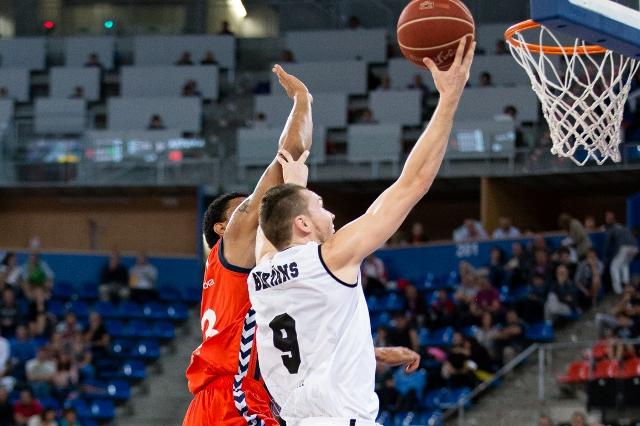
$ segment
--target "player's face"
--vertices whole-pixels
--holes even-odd
[[[323,205],[323,201],[321,197],[313,192],[308,190],[304,193],[307,199],[307,207],[309,216],[312,223],[313,229],[312,231],[317,240],[321,243],[328,239],[335,231],[333,221],[335,217],[332,213],[325,209]]]

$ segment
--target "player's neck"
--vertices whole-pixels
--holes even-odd
[[[291,241],[290,244],[288,244],[287,248],[301,245],[305,245],[310,242],[315,242],[322,243],[315,236],[310,234],[311,235],[301,236],[294,236]]]

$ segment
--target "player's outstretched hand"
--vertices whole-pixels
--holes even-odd
[[[288,96],[292,99],[299,95],[308,95],[312,102],[312,98],[307,88],[304,83],[296,77],[286,72],[280,65],[276,64],[272,70],[278,77],[279,83],[285,90]]]
[[[420,355],[417,353],[405,347],[386,347],[382,348],[376,348],[376,360],[388,365],[393,366],[405,365],[405,371],[409,373],[416,371],[419,366],[420,360]]]
[[[305,162],[310,153],[308,150],[304,151],[298,160],[294,160],[291,154],[286,149],[280,149],[277,156],[277,160],[282,166],[284,183],[295,184],[306,187],[308,178],[308,168]]]
[[[443,71],[438,68],[432,59],[427,57],[423,58],[424,65],[431,71],[437,90],[442,98],[452,98],[456,100],[460,97],[465,86],[469,78],[471,64],[473,60],[476,43],[470,35],[460,40],[453,63],[447,71]],[[471,44],[465,55],[465,48],[469,42]]]

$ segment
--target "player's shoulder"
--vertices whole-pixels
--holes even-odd
[[[237,266],[227,261],[224,255],[224,243],[221,238],[214,246],[209,254],[206,267],[208,273],[213,273],[214,271],[219,274],[226,275],[235,275],[244,276],[248,275],[251,270],[250,268],[245,268]]]

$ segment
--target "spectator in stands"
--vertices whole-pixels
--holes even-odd
[[[53,376],[53,393],[56,399],[62,403],[68,398],[70,394],[78,390],[79,382],[79,373],[77,365],[74,359],[67,353],[62,353],[57,356],[56,365],[57,369]]]
[[[638,329],[631,317],[623,312],[618,312],[615,317],[616,323],[613,332],[614,339],[610,342],[612,346],[610,350],[615,360],[623,361],[629,358],[633,358],[637,355],[634,345],[625,343],[622,340],[632,339],[638,337]]]
[[[219,63],[218,62],[214,54],[211,50],[208,50],[203,58],[200,62],[201,65],[216,65]]]
[[[397,409],[396,405],[399,395],[395,385],[394,374],[394,370],[385,365],[378,363],[376,367],[376,377],[375,390],[379,398],[380,408],[383,409]]]
[[[551,321],[555,320],[558,316],[569,316],[576,312],[578,305],[577,295],[578,291],[575,285],[569,278],[569,272],[565,265],[561,264],[557,266],[555,274],[555,280],[551,286],[550,291],[545,304],[545,319]]]
[[[0,335],[0,377],[4,376],[4,375],[10,367],[11,351],[10,345],[8,340],[4,337]]]
[[[12,337],[16,331],[16,327],[20,319],[20,314],[19,307],[16,302],[14,290],[11,288],[5,288],[2,292],[2,302],[0,305],[0,335]]]
[[[542,250],[549,254],[550,250],[547,244],[545,238],[541,235],[537,234],[533,236],[530,244],[527,248],[527,250],[532,259],[534,256],[534,252],[537,250]]]
[[[592,215],[586,215],[584,221],[584,227],[586,231],[590,233],[593,232],[599,232],[601,229],[596,225],[596,221],[594,216]]]
[[[581,412],[574,412],[571,417],[571,426],[587,426],[587,419],[585,414]]]
[[[540,249],[536,249],[534,252],[533,265],[532,263],[531,273],[539,275],[544,276],[547,281],[551,281],[553,271],[549,258],[547,251]]]
[[[131,298],[136,301],[143,302],[154,299],[157,294],[157,291],[155,287],[158,274],[157,268],[148,262],[148,259],[145,253],[140,253],[137,258],[136,264],[129,270]]]
[[[36,399],[35,399],[31,390],[27,388],[20,391],[20,398],[14,405],[14,418],[17,426],[27,426],[27,423],[32,416],[38,415],[44,411],[42,404]]]
[[[564,213],[559,216],[558,223],[560,229],[566,232],[570,243],[576,250],[579,259],[584,258],[592,245],[591,241],[582,224],[580,221],[572,217],[568,213]]]
[[[266,129],[269,127],[268,124],[267,117],[265,113],[260,111],[261,112],[257,112],[253,121],[251,124],[251,128],[258,129]]]
[[[150,121],[147,128],[149,130],[163,130],[166,128],[163,121],[161,116],[158,114],[153,114],[150,119]]]
[[[372,124],[377,123],[377,120],[374,118],[373,113],[369,108],[364,108],[360,113],[358,119],[357,118],[357,123],[362,124]]]
[[[447,355],[447,360],[442,367],[442,377],[447,380],[450,387],[466,387],[473,388],[478,382],[470,367],[471,355],[471,345],[460,332],[453,333],[452,345]]]
[[[4,257],[0,265],[0,285],[8,286],[15,289],[19,289],[22,272],[21,268],[17,265],[17,255],[13,252],[7,252]]]
[[[27,316],[31,336],[49,338],[56,322],[56,317],[47,311],[47,296],[43,289],[39,288],[34,289],[33,299],[29,304]]]
[[[570,279],[574,280],[577,263],[574,260],[575,256],[572,256],[572,252],[570,248],[566,246],[561,246],[552,256],[552,268],[554,271],[557,265],[562,264],[568,268],[569,274]]]
[[[292,51],[288,49],[286,49],[281,51],[280,57],[280,61],[283,63],[295,63],[295,57]]]
[[[459,273],[461,284],[457,289],[454,295],[454,299],[460,304],[468,305],[472,303],[478,293],[477,280],[477,276],[476,272],[468,262],[461,261],[459,265]]]
[[[604,249],[605,257],[605,262],[609,264],[612,287],[617,294],[621,294],[624,287],[630,283],[630,264],[639,251],[637,242],[630,230],[617,222],[613,212],[609,211],[605,213],[605,222],[606,236]]]
[[[375,89],[377,91],[388,91],[392,89],[391,84],[391,80],[389,75],[386,71],[385,73],[383,73],[380,79],[379,83]]]
[[[508,284],[512,288],[527,284],[530,276],[530,266],[529,261],[520,242],[514,242],[512,245],[512,256],[507,262],[504,267]]]
[[[351,15],[348,20],[347,27],[352,30],[355,30],[361,28],[361,23],[358,17]]]
[[[71,99],[84,99],[85,95],[83,86],[75,86],[75,87],[72,93],[69,97]]]
[[[395,315],[394,320],[394,324],[389,331],[389,342],[391,346],[401,346],[409,348],[415,351],[419,351],[419,341],[417,331],[411,324],[411,316],[400,313]]]
[[[99,289],[101,300],[106,301],[116,301],[122,298],[128,298],[128,291],[129,275],[126,267],[121,263],[119,254],[117,251],[113,251],[110,255],[108,261],[102,268],[100,276],[100,284]]]
[[[420,90],[422,94],[421,104],[424,111],[428,106],[428,101],[430,94],[430,90],[428,86],[424,83],[423,78],[421,74],[414,74],[413,82],[407,86],[407,89],[412,90]]]
[[[361,267],[362,271],[363,288],[366,295],[370,295],[383,296],[386,291],[387,276],[385,266],[382,260],[371,253],[363,262]]]
[[[227,20],[223,21],[221,25],[221,29],[219,32],[220,35],[229,35],[233,36],[235,35],[233,31],[231,31],[230,24]]]
[[[493,52],[497,55],[505,55],[509,53],[507,46],[507,45],[504,39],[501,38],[496,40],[495,47],[495,52]]]
[[[412,245],[418,245],[427,243],[429,239],[426,235],[424,229],[424,225],[420,222],[414,222],[411,228],[410,239],[409,243]]]
[[[56,411],[51,408],[47,408],[39,415],[31,417],[28,422],[26,426],[58,426],[56,419]]]
[[[505,325],[495,337],[495,351],[500,364],[504,364],[510,361],[520,352],[526,347],[526,341],[524,331],[524,323],[519,317],[516,311],[512,309],[507,311]]]
[[[428,311],[429,317],[429,328],[439,328],[451,325],[453,322],[456,308],[445,289],[439,289],[436,294],[436,297]]]
[[[107,355],[110,341],[110,337],[100,315],[95,312],[91,312],[89,318],[89,325],[84,335],[85,343],[91,350],[94,358],[100,358]]]
[[[501,308],[501,304],[498,291],[493,287],[486,276],[480,276],[479,281],[479,290],[474,300],[473,307],[477,309],[478,323],[481,317],[484,312],[489,312],[494,315],[498,313]]]
[[[495,345],[494,345],[496,336],[501,332],[497,325],[495,325],[493,321],[493,317],[490,312],[486,312],[482,314],[481,324],[475,336],[478,342],[484,346],[488,350],[491,355],[495,357]]]
[[[181,66],[189,66],[194,65],[192,58],[192,55],[190,51],[184,51],[181,56],[176,63],[176,65]]]
[[[597,254],[594,249],[590,249],[585,259],[579,263],[576,269],[575,280],[576,285],[580,291],[580,295],[579,300],[580,304],[583,309],[596,305],[601,286],[601,279],[604,268],[602,262],[598,259]]]
[[[197,82],[193,79],[188,79],[183,86],[182,91],[182,96],[185,97],[201,97],[202,95],[200,91],[197,86]]]
[[[2,386],[0,389],[0,426],[14,426],[14,417],[13,406],[9,399],[9,393],[6,387]]]
[[[62,412],[62,417],[60,420],[59,426],[81,426],[81,423],[78,421],[76,411],[72,408],[65,408]]]
[[[506,273],[504,267],[504,255],[502,250],[498,247],[493,247],[490,252],[490,261],[487,267],[489,280],[492,286],[496,288],[500,288],[505,282],[506,277]]]
[[[538,426],[554,426],[554,424],[550,416],[543,414],[539,416],[538,422]]]
[[[0,98],[5,99],[5,98],[9,98],[9,94],[8,89],[4,86],[0,86]]]
[[[63,342],[70,344],[73,340],[76,334],[82,331],[81,325],[77,322],[77,318],[75,313],[71,312],[67,312],[64,321],[57,324],[56,328],[56,332],[62,335]]]
[[[37,252],[33,251],[29,255],[27,263],[23,264],[22,269],[25,295],[30,299],[32,298],[32,290],[37,287],[43,288],[47,294],[49,294],[53,285],[54,274],[46,262],[42,260]]]
[[[420,327],[424,325],[428,312],[427,306],[424,298],[417,290],[415,286],[408,284],[404,289],[404,294],[406,299],[407,305],[407,313],[411,315],[412,319],[414,320],[418,327]]]
[[[86,62],[85,63],[85,67],[96,67],[101,69],[105,68],[99,59],[99,55],[95,52],[91,52],[93,53],[90,53]]]
[[[522,302],[523,307],[522,308],[523,316],[528,322],[533,323],[540,321],[544,319],[544,309],[548,296],[549,289],[545,275],[539,274],[534,274],[531,279],[531,283],[528,287],[527,298]]]
[[[36,355],[37,346],[35,342],[31,337],[27,328],[25,325],[20,325],[16,328],[15,339],[10,340],[11,348],[11,354],[14,365],[15,363],[14,371],[19,371],[23,369],[27,361],[35,357]]]
[[[492,76],[488,71],[484,71],[480,74],[479,79],[479,86],[482,87],[493,87]]]
[[[506,118],[512,121],[515,125],[515,139],[514,144],[516,148],[523,148],[527,146],[524,138],[524,134],[521,127],[520,123],[518,119],[518,112],[517,108],[513,105],[509,104],[503,108],[503,116],[498,118]]]
[[[463,242],[474,242],[488,239],[487,234],[482,225],[477,221],[473,219],[466,219],[461,227],[455,229],[453,235],[453,240],[458,243]]]
[[[493,239],[503,239],[516,238],[520,236],[521,234],[519,229],[511,224],[511,219],[505,216],[499,218],[499,223],[498,228],[495,229],[492,236]]]
[[[32,388],[35,395],[40,399],[45,399],[51,396],[51,388],[54,376],[56,372],[56,363],[51,357],[48,348],[43,347],[37,350],[36,357],[28,361],[25,366],[26,377],[28,380]]]

